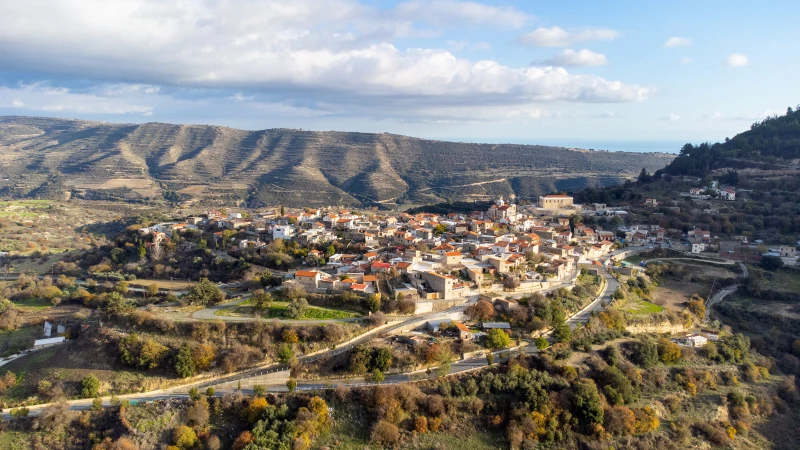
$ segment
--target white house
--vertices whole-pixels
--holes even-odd
[[[726,189],[719,191],[720,198],[731,201],[735,200],[736,194],[736,192],[732,189]]]
[[[278,239],[290,239],[294,236],[295,232],[295,228],[290,225],[277,225],[273,227],[272,234],[273,240]]]
[[[706,247],[704,243],[692,243],[692,246],[691,253],[696,254],[698,254],[705,250],[705,246]]]

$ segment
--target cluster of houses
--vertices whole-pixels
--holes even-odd
[[[177,231],[200,228],[212,232],[215,240],[232,235],[225,230],[236,230],[236,239],[224,240],[225,250],[234,252],[246,248],[259,249],[278,239],[295,241],[309,250],[305,269],[294,273],[294,280],[311,292],[351,291],[363,295],[381,293],[377,276],[385,272],[392,296],[402,296],[407,299],[444,300],[461,298],[471,294],[474,288],[513,277],[524,283],[556,282],[572,277],[581,267],[596,268],[597,261],[613,249],[614,233],[571,223],[567,213],[602,213],[605,205],[592,205],[586,212],[567,195],[541,196],[538,205],[521,207],[500,197],[486,211],[458,214],[352,212],[345,210],[308,209],[288,211],[271,210],[246,215],[209,210],[204,216],[190,217],[179,223],[162,223],[140,229],[138,234],[155,236],[153,240],[167,238]],[[319,250],[338,240],[361,243],[366,252],[325,254]]]
[[[736,192],[734,188],[720,186],[717,181],[712,181],[711,187],[699,187],[691,188],[689,192],[689,197],[704,200],[711,198],[713,193],[716,197],[733,202],[736,198]]]

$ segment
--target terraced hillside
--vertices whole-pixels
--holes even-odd
[[[0,117],[0,195],[23,197],[84,196],[88,198],[120,197],[129,199],[182,198],[202,199],[207,202],[235,199],[248,200],[250,204],[323,205],[355,205],[432,203],[444,200],[481,200],[501,194],[529,198],[551,191],[613,184],[637,175],[643,166],[652,172],[663,167],[673,159],[671,155],[600,152],[544,146],[474,144],[427,140],[397,135],[342,132],[319,132],[282,129],[247,131],[223,127],[150,123],[139,125],[102,123],[76,120],[22,117]]]

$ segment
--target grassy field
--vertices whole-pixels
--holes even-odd
[[[793,292],[797,293],[800,292],[800,272],[784,270],[780,270],[778,271],[766,273],[764,284],[766,288],[778,291]]]
[[[8,430],[0,433],[0,449],[9,450],[27,450],[31,448],[30,437],[31,433]]]
[[[47,300],[39,298],[30,298],[23,300],[18,300],[12,301],[15,307],[21,310],[26,311],[41,311],[49,308],[53,306],[51,302]]]
[[[656,304],[637,298],[625,300],[618,308],[622,311],[642,315],[654,314],[662,312],[664,308]]]
[[[58,380],[63,383],[67,397],[72,397],[78,394],[81,380],[89,374],[96,375],[101,382],[101,393],[109,393],[113,391],[120,394],[163,388],[168,380],[156,371],[136,371],[115,361],[103,352],[90,352],[82,351],[74,344],[67,344],[40,350],[13,361],[1,368],[3,373],[9,369],[21,378],[20,384],[4,393],[1,399],[6,402],[19,402],[36,395],[38,382],[43,379]]]
[[[0,332],[0,355],[6,356],[17,353],[21,350],[32,348],[34,342],[37,338],[44,337],[42,334],[42,328],[37,326],[38,327],[30,327],[20,328],[16,330]]]
[[[133,287],[148,287],[154,283],[157,284],[160,289],[164,289],[183,290],[188,289],[194,282],[182,281],[159,280],[141,279],[137,279],[129,281],[129,285]]]
[[[361,317],[361,314],[351,311],[339,309],[325,308],[313,306],[309,306],[304,313],[300,320],[318,320],[341,319]],[[249,302],[245,302],[235,307],[218,310],[215,314],[221,316],[253,316],[255,312],[254,308],[247,303]],[[288,302],[273,302],[270,307],[260,313],[262,318],[273,318],[286,319],[286,310],[289,304]]]

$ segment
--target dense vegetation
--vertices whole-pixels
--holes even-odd
[[[800,105],[795,110],[788,108],[786,115],[769,117],[752,125],[751,129],[721,143],[703,143],[697,146],[686,144],[681,150],[679,155],[662,172],[673,175],[687,175],[703,177],[714,169],[725,168],[746,168],[750,167],[781,168],[783,160],[787,160],[800,158]]]

